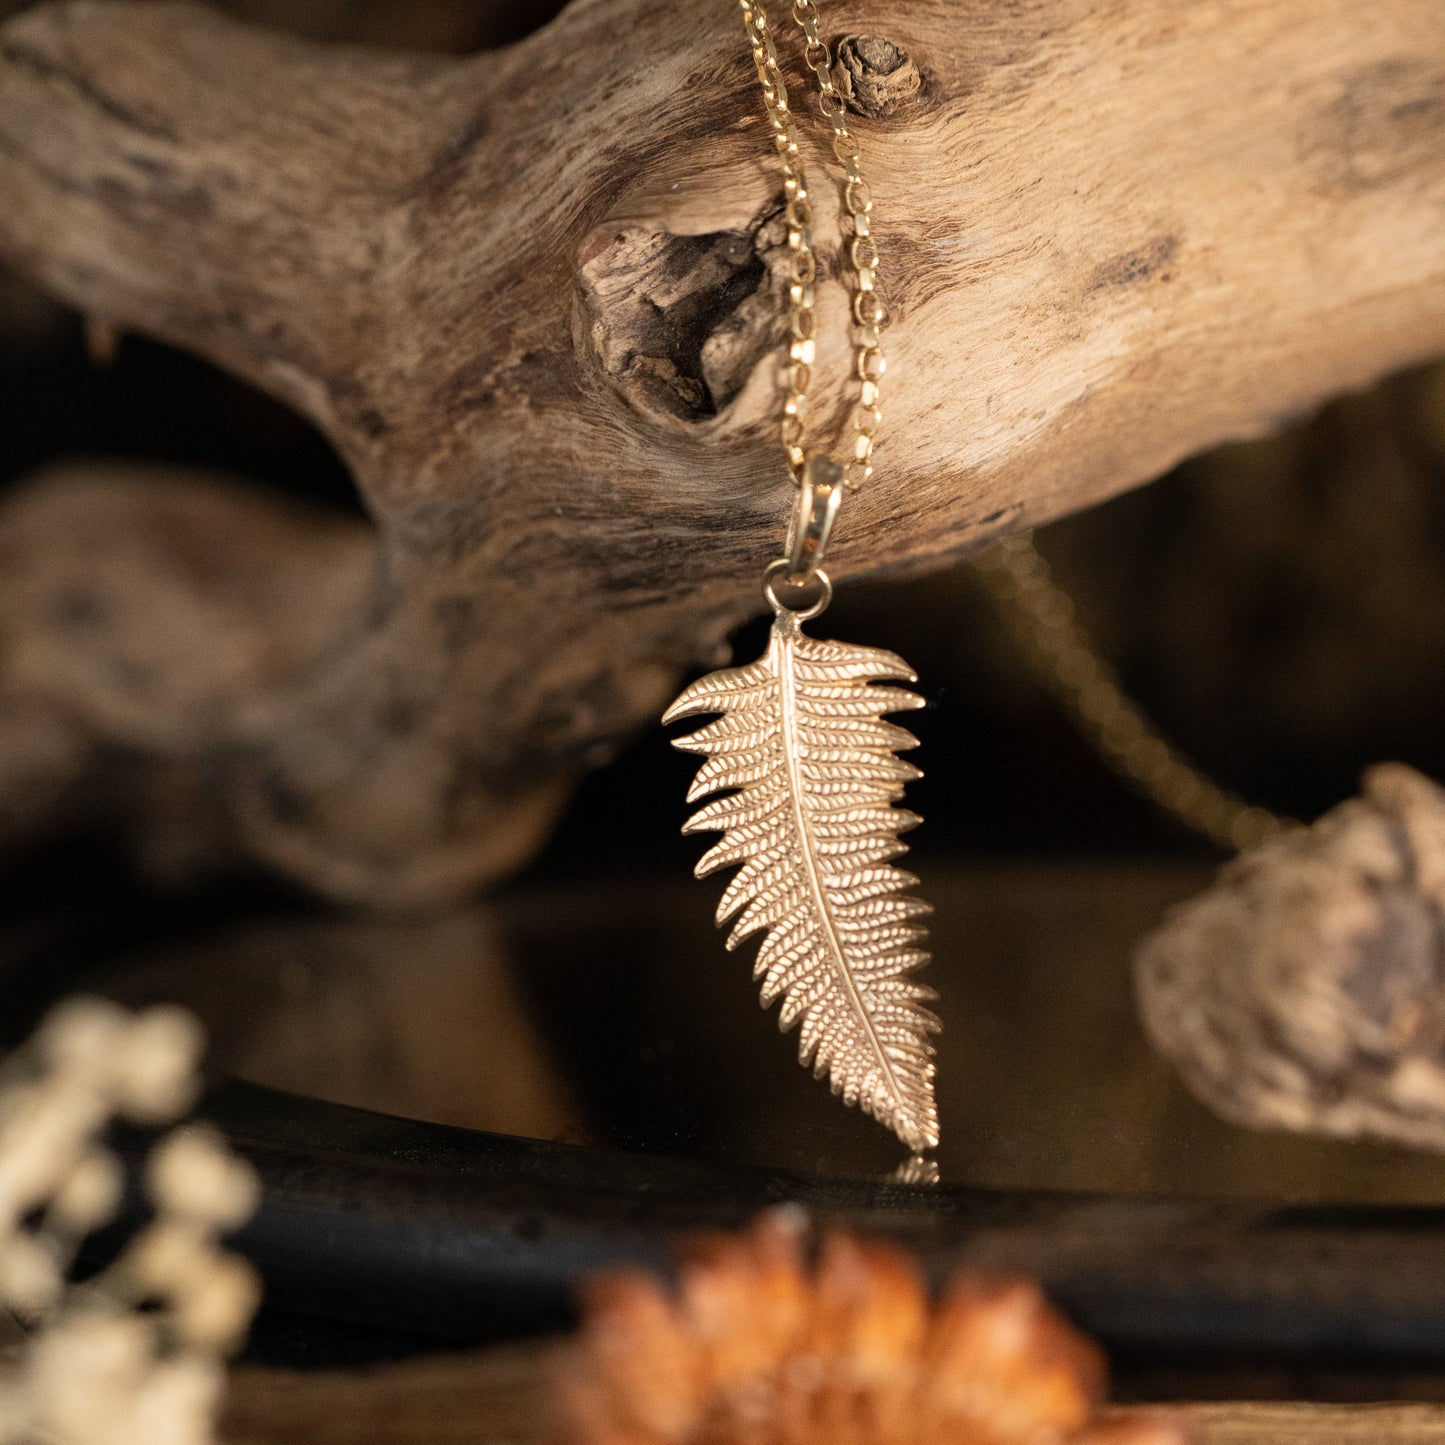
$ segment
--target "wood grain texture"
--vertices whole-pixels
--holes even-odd
[[[260,1367],[241,1367],[233,1373],[220,1436],[225,1445],[419,1445],[475,1445],[504,1441],[525,1445],[548,1438],[556,1402],[551,1385],[562,1364],[562,1346],[548,1341],[376,1366],[364,1370],[299,1372]]]
[[[1445,1408],[1432,1405],[1328,1406],[1287,1403],[1198,1405],[1184,1408],[1183,1415],[1197,1433],[1199,1445],[1432,1445],[1445,1440]]]
[[[257,1368],[239,1369],[233,1380],[222,1439],[228,1445],[356,1445],[469,1445],[504,1441],[527,1445],[548,1439],[557,1394],[552,1383],[562,1363],[561,1347],[549,1342],[394,1364],[363,1371],[299,1373]],[[1292,1403],[1226,1403],[1177,1407],[1198,1445],[1437,1445],[1445,1440],[1445,1407],[1434,1405],[1335,1406]],[[1120,1410],[1124,1418],[1158,1411]]]
[[[100,319],[190,348],[283,398],[323,426],[352,468],[376,528],[318,552],[301,517],[262,550],[245,526],[223,527],[129,567],[97,554],[83,616],[186,584],[195,595],[187,644],[145,681],[114,665],[130,644],[123,631],[57,626],[68,531],[110,507],[105,488],[41,483],[0,517],[0,548],[13,557],[22,507],[30,590],[0,576],[0,780],[34,800],[3,820],[9,836],[51,825],[80,803],[126,814],[151,839],[184,813],[198,853],[256,859],[339,897],[413,899],[451,895],[516,865],[545,833],[570,781],[656,713],[679,678],[758,605],[757,576],[777,549],[790,492],[773,440],[779,188],[734,6],[576,0],[556,21],[512,48],[459,60],[315,46],[176,5],[78,3],[38,6],[0,28],[0,255]],[[829,35],[851,37],[848,81],[877,204],[892,365],[877,482],[846,509],[834,559],[838,575],[937,567],[991,536],[1094,503],[1217,441],[1265,432],[1303,408],[1445,347],[1445,43],[1435,0],[1077,6],[1065,0],[840,0],[824,10]],[[846,373],[842,291],[829,281],[820,294],[819,417],[837,410]],[[307,564],[308,584],[280,618],[224,582],[283,553]],[[190,688],[198,657],[230,665],[236,640],[212,622],[223,597],[254,643],[220,691]],[[160,525],[138,501],[121,532],[151,540]],[[363,577],[362,599],[326,612]]]

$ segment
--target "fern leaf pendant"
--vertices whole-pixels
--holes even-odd
[[[888,1127],[915,1151],[938,1143],[932,1036],[940,1025],[926,1005],[935,995],[911,977],[926,962],[925,903],[905,893],[917,881],[892,861],[907,849],[897,836],[921,820],[893,806],[918,771],[895,754],[917,744],[911,733],[883,720],[883,714],[919,708],[924,700],[904,688],[879,684],[917,681],[906,662],[886,650],[812,638],[803,631],[801,614],[779,607],[765,655],[750,666],[720,670],[689,686],[667,712],[663,721],[716,714],[715,720],[674,743],[705,758],[689,793],[689,802],[721,794],[695,812],[683,832],[716,831],[724,835],[697,864],[697,876],[741,864],[718,905],[718,924],[733,920],[729,950],[758,933],[765,933],[754,967],[765,1006],[781,998],[780,1028],[800,1024],[800,1059],[844,1098]]]

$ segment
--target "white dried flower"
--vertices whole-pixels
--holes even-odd
[[[108,1113],[100,1096],[74,1086],[74,1080],[59,1073],[48,1087],[36,1085],[17,1089],[18,1096],[0,1127],[0,1228],[11,1228],[52,1194],[60,1181],[76,1167],[91,1136],[101,1127]]]
[[[123,1190],[122,1170],[116,1160],[101,1149],[93,1149],[83,1158],[53,1196],[48,1221],[58,1228],[74,1234],[88,1234],[113,1217],[120,1203]]]
[[[205,1046],[200,1026],[192,1016],[179,1009],[157,1007],[139,1016],[129,1031],[118,1057],[117,1080],[123,1112],[139,1122],[162,1122],[172,1120],[191,1107],[200,1089],[196,1072]]]
[[[0,1078],[0,1197],[0,1303],[40,1326],[0,1373],[0,1445],[211,1445],[224,1381],[223,1355],[239,1343],[259,1301],[259,1282],[248,1264],[220,1248],[217,1236],[242,1224],[255,1208],[258,1190],[253,1173],[211,1128],[177,1130],[156,1147],[146,1173],[156,1217],[103,1272],[79,1286],[66,1283],[78,1240],[113,1218],[123,1194],[122,1170],[101,1141],[111,1119],[164,1124],[188,1107],[199,1089],[200,1030],[189,1016],[175,1009],[152,1009],[136,1017],[103,1001],[81,999],[58,1008]]]
[[[207,1269],[196,1277],[175,1302],[176,1327],[182,1338],[194,1349],[229,1352],[241,1341],[260,1302],[261,1288],[259,1278],[251,1267],[237,1256],[222,1256],[211,1260]]]
[[[204,1270],[211,1254],[208,1245],[186,1222],[160,1218],[135,1237],[116,1265],[124,1267],[128,1291],[139,1296],[169,1295],[183,1290],[198,1271]]]
[[[21,1319],[36,1318],[56,1305],[63,1294],[64,1280],[55,1252],[43,1241],[21,1232],[5,1238],[0,1247],[0,1295]]]
[[[32,1046],[44,1065],[53,1071],[77,1079],[103,1079],[113,1070],[113,1061],[130,1027],[129,1015],[117,1005],[94,997],[77,997],[59,1004],[41,1024],[34,1037]]]
[[[162,1362],[152,1369],[131,1410],[124,1435],[116,1435],[110,1445],[197,1445],[214,1439],[214,1425],[225,1389],[225,1370],[216,1360],[188,1353]]]
[[[152,1350],[148,1325],[141,1317],[117,1313],[89,1313],[59,1320],[37,1337],[27,1356],[31,1410],[39,1430],[66,1441],[105,1439],[114,1421],[123,1416],[142,1386]]]
[[[160,1210],[211,1225],[222,1231],[236,1228],[253,1214],[258,1203],[255,1173],[231,1155],[217,1131],[197,1124],[174,1130],[153,1152],[147,1166],[147,1183],[150,1196]]]

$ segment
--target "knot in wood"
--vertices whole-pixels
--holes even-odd
[[[858,114],[873,118],[889,115],[911,101],[920,90],[921,80],[918,68],[905,50],[887,39],[873,36],[854,36],[843,39],[838,46],[833,78],[849,109]]]

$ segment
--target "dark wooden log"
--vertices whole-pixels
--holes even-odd
[[[601,1268],[638,1263],[665,1271],[698,1229],[743,1226],[769,1205],[796,1204],[821,1228],[834,1223],[914,1250],[935,1286],[963,1265],[1035,1277],[1073,1318],[1123,1360],[1186,1360],[1194,1371],[1248,1360],[1252,1366],[1307,1363],[1386,1372],[1445,1365],[1445,1207],[1281,1207],[1260,1203],[917,1187],[884,1180],[842,1179],[557,1144],[418,1123],[232,1083],[215,1093],[203,1109],[259,1171],[263,1186],[262,1210],[235,1241],[265,1275],[268,1307],[284,1314],[460,1344],[565,1326],[578,1280]]]

